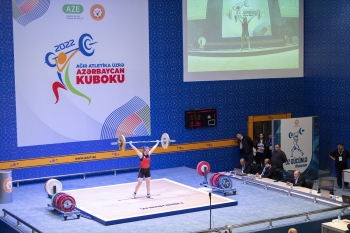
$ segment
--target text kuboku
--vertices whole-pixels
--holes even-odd
[[[125,79],[124,72],[124,68],[108,68],[106,69],[79,69],[77,70],[76,83],[79,84],[95,84],[104,83],[102,84],[111,83],[123,83]],[[95,74],[93,75],[83,75],[85,74]]]

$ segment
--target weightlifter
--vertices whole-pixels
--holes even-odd
[[[151,198],[150,191],[150,181],[151,177],[150,170],[150,156],[157,147],[160,141],[158,139],[157,142],[150,151],[149,146],[144,146],[143,148],[143,152],[139,151],[132,143],[132,141],[129,142],[129,144],[135,151],[139,157],[140,159],[140,167],[138,175],[138,182],[135,188],[135,190],[133,194],[132,193],[132,198],[135,198],[136,195],[138,190],[142,183],[144,176],[146,180],[147,196],[147,198]]]

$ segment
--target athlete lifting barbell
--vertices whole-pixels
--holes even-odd
[[[151,198],[150,189],[150,182],[151,178],[150,169],[150,156],[153,152],[158,146],[159,142],[161,142],[163,149],[167,149],[170,143],[171,142],[175,142],[175,140],[170,140],[169,134],[165,133],[161,136],[161,140],[151,141],[141,141],[131,142],[133,141],[126,142],[125,137],[122,135],[118,137],[118,141],[110,144],[114,145],[118,145],[119,149],[123,151],[125,150],[126,144],[127,142],[132,147],[139,157],[140,159],[140,167],[138,175],[138,182],[132,195],[133,200],[136,196],[138,190],[142,183],[144,177],[146,181],[147,197],[147,198]],[[151,142],[156,142],[156,144],[152,147],[151,151],[148,146],[144,146],[141,148],[143,148],[142,152],[137,149],[133,144],[134,143],[149,143]]]

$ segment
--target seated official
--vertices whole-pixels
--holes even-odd
[[[257,174],[256,172],[256,176],[257,176],[263,173],[264,171],[265,173],[266,167],[267,166],[265,166],[267,162],[270,162],[270,159],[268,158],[267,157],[264,161],[264,165],[258,172]]]
[[[272,166],[270,161],[267,161],[265,164],[265,168],[263,170],[261,174],[256,174],[257,177],[261,176],[261,178],[267,178],[274,179],[275,177],[275,168],[273,167]]]
[[[296,170],[294,173],[294,177],[291,182],[289,182],[285,183],[289,186],[291,186],[293,183],[293,186],[299,186],[304,187],[306,186],[306,182],[304,177],[302,177],[300,171]]]
[[[250,164],[248,164],[244,158],[241,158],[240,161],[239,166],[238,164],[237,168],[241,169],[243,173],[248,174],[252,173],[251,172],[251,168]]]

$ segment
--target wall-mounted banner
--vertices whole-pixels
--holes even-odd
[[[13,22],[16,96],[17,132],[18,146],[26,146],[91,140],[110,139],[122,134],[127,137],[134,136],[146,136],[151,134],[150,123],[149,45],[148,18],[148,0],[123,0],[105,1],[79,0],[73,2],[44,0],[32,1],[13,0]]]
[[[318,179],[319,151],[319,130],[318,117],[304,117],[302,118],[293,118],[273,121],[273,137],[274,141],[273,144],[279,143],[281,144],[281,148],[285,153],[287,157],[287,162],[283,166],[285,171],[292,170],[299,170],[306,179]]]

